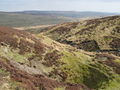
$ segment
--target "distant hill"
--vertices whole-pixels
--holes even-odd
[[[27,14],[34,15],[40,15],[53,16],[61,16],[75,18],[79,18],[92,17],[97,17],[104,16],[115,15],[118,13],[112,13],[98,12],[92,12],[88,11],[84,12],[70,11],[22,11],[20,12],[14,12],[17,13]]]
[[[67,22],[73,21],[73,19],[71,18],[60,16],[51,16],[37,15],[24,14],[16,13],[1,12],[0,13],[0,26],[9,26],[16,27],[29,26],[42,25],[57,24]]]
[[[58,24],[66,22],[69,22],[79,20],[80,18],[84,18],[88,17],[91,18],[98,17],[102,17],[112,15],[116,15],[116,13],[109,13],[93,12],[83,12],[67,11],[23,11],[19,12],[0,12],[0,26],[8,26],[17,27],[30,26],[43,25]]]

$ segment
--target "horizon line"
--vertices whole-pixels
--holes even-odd
[[[0,10],[0,12],[20,12],[33,11],[49,11],[53,12],[51,11],[56,12],[94,12],[98,13],[96,12],[101,13],[120,13],[118,12],[111,12],[99,11],[91,11],[93,10],[89,11],[83,11],[71,10],[16,10],[12,11],[4,10]]]

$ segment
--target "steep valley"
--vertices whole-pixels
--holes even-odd
[[[120,47],[120,16],[112,16],[108,17],[94,19],[86,20],[79,22],[70,22],[52,26],[43,29],[40,32],[38,27],[37,30],[34,34],[29,32],[29,30],[25,31],[23,30],[19,30],[8,27],[0,27],[0,90],[120,90],[120,51],[119,53]]]

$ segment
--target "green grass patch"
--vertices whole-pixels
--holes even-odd
[[[0,74],[5,76],[9,75],[9,72],[5,71],[7,70],[1,69],[0,70]]]
[[[27,59],[33,55],[33,53],[27,53],[24,55],[20,55],[19,53],[19,49],[13,50],[15,49],[12,49],[8,46],[1,46],[0,49],[0,56],[2,56],[6,58],[11,60],[15,60],[17,62],[22,63],[26,63],[27,65],[28,61]]]
[[[105,65],[101,64],[97,62],[91,62],[91,58],[83,54],[76,52],[75,53],[63,52],[64,54],[61,60],[61,61],[65,63],[66,64],[61,65],[61,70],[67,74],[67,77],[66,82],[75,83],[81,84],[80,83],[87,85],[90,89],[91,88],[98,90],[96,89],[101,88],[103,87],[104,88],[108,85],[110,81],[112,81],[114,77],[113,76],[114,73],[112,69],[109,67]]]
[[[117,63],[120,64],[120,60],[119,59],[117,59],[115,60],[113,61]]]
[[[56,88],[53,90],[65,90],[65,88],[63,87],[59,87],[61,88]]]

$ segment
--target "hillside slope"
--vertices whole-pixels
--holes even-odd
[[[120,16],[109,16],[111,17],[107,17],[96,19],[87,20],[79,22],[67,23],[62,24],[54,26],[48,30],[46,30],[42,33],[45,35],[46,35],[51,38],[57,41],[71,45],[76,47],[80,49],[83,49],[89,51],[95,51],[110,52],[114,53],[118,55],[120,55],[119,51],[120,49]]]
[[[0,87],[5,90],[17,90],[15,89],[26,90],[88,90],[92,89],[99,90],[119,90],[120,80],[120,75],[119,77],[120,71],[119,72],[120,63],[119,65],[120,59],[120,58],[113,55],[107,54],[100,54],[87,52],[79,50],[71,46],[63,44],[61,44],[47,37],[42,35],[38,35],[37,37],[28,33],[14,29],[6,27],[0,27],[0,81]]]
[[[10,28],[4,27],[0,27],[0,75],[1,83],[0,88],[6,90],[17,90],[15,89],[26,90],[58,90],[59,88],[62,90],[66,89],[67,90],[75,90],[72,88],[76,88],[76,90],[89,90],[87,87],[81,84],[72,84],[61,82],[58,79],[56,82],[55,77],[52,80],[52,76],[56,75],[57,77],[58,73],[54,74],[54,69],[57,63],[58,63],[58,59],[60,56],[58,51],[52,48],[52,47],[45,44],[39,39],[32,35],[28,33],[17,30]],[[50,59],[51,55],[53,55],[52,58]],[[49,78],[49,75],[51,75],[51,78]],[[52,60],[52,61],[48,61],[50,60],[48,59]],[[57,60],[56,61],[53,61],[53,60]]]

